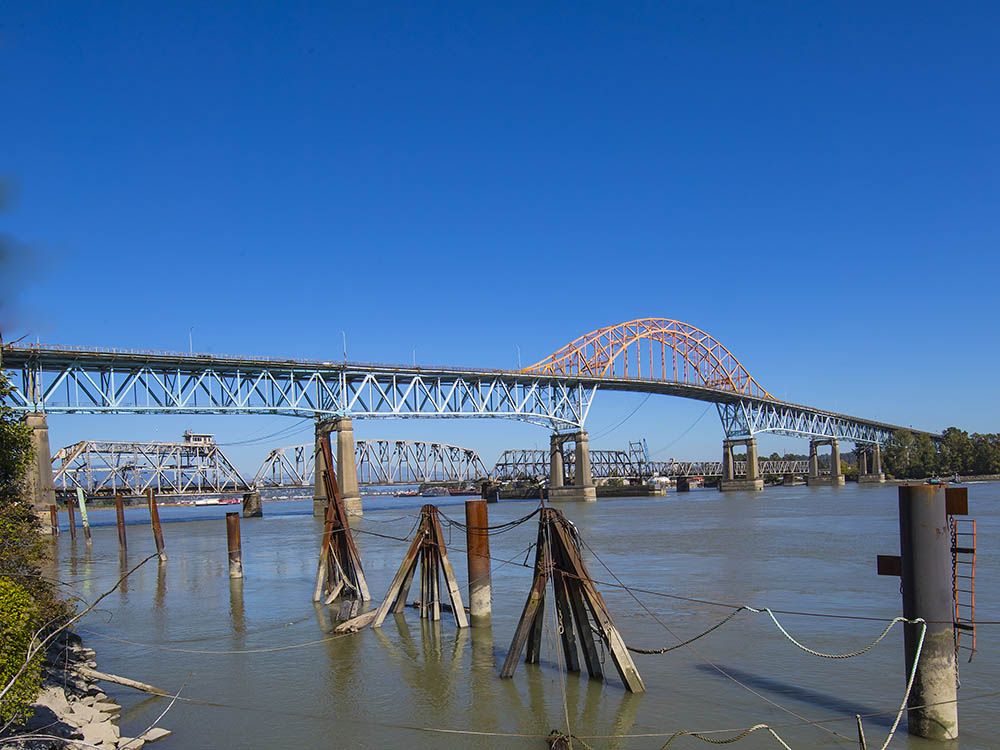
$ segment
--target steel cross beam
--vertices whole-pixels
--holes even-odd
[[[355,454],[359,484],[373,486],[475,481],[487,477],[486,469],[476,450],[440,443],[393,440],[357,440]],[[258,487],[301,487],[313,485],[315,474],[314,445],[308,444],[278,448],[271,451],[255,475],[254,485]]]

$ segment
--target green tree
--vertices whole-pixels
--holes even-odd
[[[968,433],[955,427],[949,427],[943,431],[942,438],[940,443],[939,466],[942,473],[947,474],[964,474],[973,472],[974,444]]]
[[[972,434],[973,452],[972,461],[973,473],[978,474],[1000,474],[1000,434]]]
[[[56,595],[53,583],[42,576],[41,567],[46,551],[38,518],[33,508],[27,485],[27,474],[32,458],[30,431],[6,403],[12,389],[0,368],[0,689],[4,688],[22,666],[33,634],[44,624],[58,625],[68,613],[68,608]],[[22,715],[38,693],[40,664],[36,659],[0,701],[0,716],[5,720]]]

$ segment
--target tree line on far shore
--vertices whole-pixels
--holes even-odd
[[[955,427],[949,427],[943,431],[941,440],[938,445],[926,434],[916,434],[907,430],[898,430],[883,449],[885,471],[896,478],[923,478],[932,476],[969,475],[991,475],[1000,474],[1000,433],[968,433]]]
[[[886,474],[899,479],[921,479],[934,476],[971,475],[1000,475],[1000,433],[969,433],[953,426],[943,430],[942,439],[936,444],[928,434],[919,434],[906,430],[898,430],[882,448],[883,468]],[[842,456],[842,473],[848,476],[857,475],[857,457],[851,452],[844,452]],[[775,460],[807,460],[809,455],[788,453],[781,455],[773,452],[768,458]],[[821,453],[818,458],[821,469],[829,467],[829,453]]]

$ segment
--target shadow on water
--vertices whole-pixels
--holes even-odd
[[[727,665],[719,665],[719,668],[748,686],[798,700],[802,702],[850,716],[857,714],[866,715],[878,713],[883,709],[859,705],[833,695],[816,691],[769,677],[748,672]],[[890,729],[895,716],[880,715],[865,719],[866,723],[875,724]],[[697,664],[696,668],[711,675],[725,679],[711,664]]]

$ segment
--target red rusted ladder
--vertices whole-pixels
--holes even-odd
[[[975,598],[976,548],[977,539],[976,520],[961,518],[951,516],[951,529],[953,564],[953,595],[955,607],[956,650],[964,649],[969,651],[969,662],[976,651]],[[969,633],[971,642],[962,643],[962,633]]]

